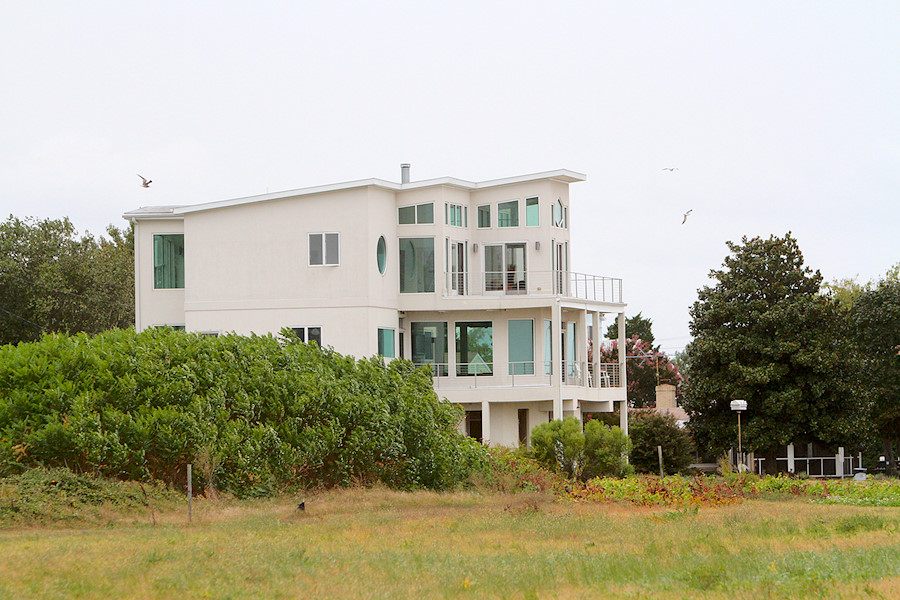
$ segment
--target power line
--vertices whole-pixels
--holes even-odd
[[[46,331],[44,328],[36,323],[9,311],[0,306],[0,311],[18,320],[31,325],[35,327],[44,334]]]

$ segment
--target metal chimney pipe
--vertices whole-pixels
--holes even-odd
[[[401,184],[409,183],[410,179],[410,164],[404,162],[401,166]]]

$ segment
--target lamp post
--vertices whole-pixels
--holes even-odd
[[[737,412],[738,424],[739,446],[739,464],[743,464],[741,431],[741,412],[747,410],[747,404],[746,400],[740,399],[736,399],[731,402],[730,405],[731,410]]]

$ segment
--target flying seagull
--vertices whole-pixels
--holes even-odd
[[[150,188],[149,187],[152,182],[152,180],[148,180],[139,174],[138,175],[142,180],[142,187],[146,188]]]
[[[673,172],[679,168],[675,167],[673,168],[663,168],[662,170],[666,171]]]
[[[688,217],[692,212],[692,209],[689,209],[683,216],[683,220],[682,224],[685,224]]]

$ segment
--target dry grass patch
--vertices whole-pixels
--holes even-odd
[[[297,598],[431,598],[767,598],[849,598],[865,589],[884,594],[895,588],[880,583],[882,577],[900,578],[900,542],[895,534],[900,512],[890,509],[813,505],[801,502],[754,501],[719,508],[669,509],[557,501],[545,494],[406,493],[377,488],[324,491],[297,498],[253,501],[197,500],[194,523],[186,525],[184,511],[160,514],[157,523],[122,521],[95,529],[0,531],[0,597],[35,598]],[[295,505],[305,498],[306,511],[298,512]]]

